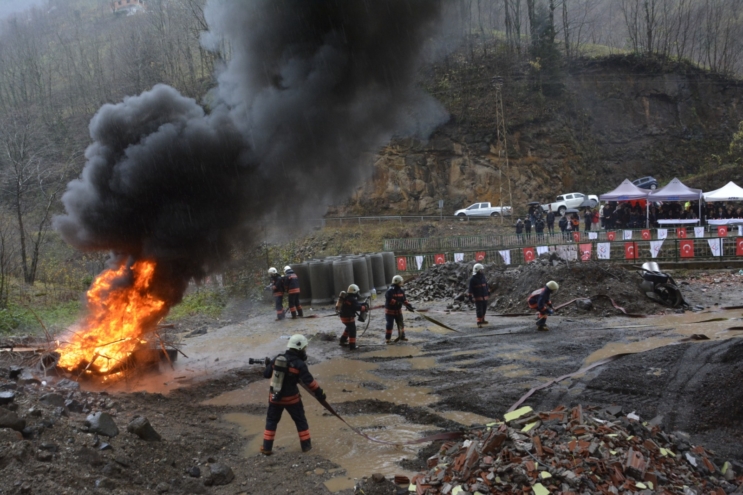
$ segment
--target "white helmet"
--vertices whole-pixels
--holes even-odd
[[[549,281],[546,285],[552,292],[556,292],[559,288],[559,286],[557,282],[553,281]]]
[[[403,282],[403,278],[399,275],[395,275],[392,279],[392,285],[401,285]]]
[[[477,274],[480,271],[484,270],[484,266],[482,264],[478,263],[473,266],[473,275]]]
[[[284,275],[285,274],[287,273],[285,272],[292,270],[291,266],[288,265],[283,268]]]
[[[356,284],[350,284],[347,290],[348,295],[349,294],[354,294],[358,293],[360,289],[359,288]]]
[[[270,275],[274,275],[278,274],[278,272],[276,268],[274,267],[270,267],[268,271],[269,276]]]
[[[296,334],[291,336],[288,342],[287,347],[289,349],[294,349],[300,351],[304,350],[308,346],[308,341],[306,337],[300,334]]]

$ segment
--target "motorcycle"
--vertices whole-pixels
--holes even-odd
[[[672,308],[688,305],[676,283],[670,275],[661,271],[656,262],[645,262],[641,267],[639,273],[642,279],[639,283],[639,290],[647,297],[659,303]]]

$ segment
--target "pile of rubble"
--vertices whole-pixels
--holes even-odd
[[[532,291],[543,286],[548,280],[556,280],[560,285],[560,291],[552,298],[555,305],[575,299],[584,298],[601,294],[608,295],[630,313],[653,314],[668,309],[643,296],[638,289],[639,276],[632,271],[611,263],[587,262],[566,262],[554,256],[544,255],[534,262],[527,265],[505,267],[494,265],[485,265],[485,272],[490,288],[490,310],[499,313],[522,313],[528,311],[525,300]],[[448,309],[456,311],[470,309],[465,298],[474,263],[460,263],[450,262],[432,267],[405,284],[407,297],[415,302],[425,302],[437,300],[450,300]],[[596,300],[592,305],[581,307],[572,304],[559,312],[564,315],[579,314],[589,311],[604,316],[617,314],[608,300]]]
[[[409,489],[423,495],[457,495],[498,493],[546,495],[550,493],[595,494],[641,493],[646,494],[713,494],[740,493],[743,486],[742,465],[715,458],[714,453],[700,446],[692,446],[688,434],[682,432],[664,433],[656,420],[645,422],[633,413],[624,415],[618,406],[605,409],[575,407],[571,409],[559,407],[552,411],[535,414],[529,406],[506,414],[504,423],[492,423],[485,429],[471,431],[461,442],[443,444],[438,454],[428,459],[428,470],[415,476]]]

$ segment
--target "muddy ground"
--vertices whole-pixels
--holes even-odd
[[[301,454],[292,423],[286,416],[280,424],[275,456],[265,458],[258,453],[267,386],[259,367],[247,366],[247,358],[279,353],[292,333],[340,332],[341,325],[327,308],[306,309],[310,319],[274,323],[270,308],[247,308],[235,305],[227,321],[201,321],[176,327],[187,359],[180,356],[172,371],[165,362],[158,372],[112,384],[83,383],[79,391],[49,372],[37,380],[10,378],[10,365],[30,365],[27,354],[1,352],[0,392],[15,392],[15,398],[0,407],[0,422],[10,411],[27,423],[22,435],[0,428],[0,493],[67,493],[152,494],[156,493],[283,494],[351,493],[355,479],[378,471],[387,476],[417,471],[435,446],[403,448],[370,443],[324,412],[312,398],[304,397],[315,449],[309,454]],[[382,315],[377,310],[356,354],[320,337],[311,339],[309,366],[339,412],[372,436],[397,441],[416,438],[428,432],[454,429],[498,418],[529,389],[618,352],[637,352],[536,393],[525,402],[536,409],[548,409],[560,404],[618,405],[647,419],[661,416],[665,428],[688,431],[694,441],[716,452],[718,460],[743,461],[743,341],[738,338],[743,310],[724,310],[719,308],[739,304],[742,277],[731,271],[678,274],[688,301],[699,311],[640,318],[577,312],[551,318],[549,333],[536,333],[533,317],[491,318],[489,327],[477,329],[473,312],[442,313],[451,300],[416,303],[461,332],[447,332],[416,315],[406,314],[408,343],[384,347]],[[93,433],[84,421],[93,412],[110,413],[120,433],[113,437]],[[127,426],[137,415],[146,417],[163,440],[147,442],[127,431]],[[230,478],[210,475],[212,466],[219,472],[222,464],[235,474],[227,484],[214,486]],[[392,493],[389,485],[369,483],[365,493]],[[49,393],[77,402],[78,407],[58,407]],[[709,340],[677,343],[692,334],[704,334]],[[555,296],[556,305],[571,295],[567,293]],[[655,305],[656,313],[667,312]]]

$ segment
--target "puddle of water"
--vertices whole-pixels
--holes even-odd
[[[445,418],[463,425],[468,426],[475,424],[486,424],[494,422],[496,420],[473,413],[461,411],[437,411],[436,414]]]
[[[325,483],[327,488],[333,492],[354,487],[354,480],[378,471],[388,476],[396,474],[414,475],[399,466],[399,461],[405,458],[411,458],[417,456],[418,445],[406,446],[385,445],[371,442],[352,432],[348,427],[335,417],[323,415],[323,411],[319,405],[305,407],[313,442],[313,453],[328,459],[346,470],[346,474],[333,478]],[[356,427],[363,428],[370,436],[387,441],[403,442],[420,438],[423,432],[430,430],[431,426],[410,423],[398,415],[366,415],[362,414],[345,418]],[[239,425],[241,434],[249,439],[245,452],[245,456],[253,456],[257,454],[262,443],[265,420],[264,416],[239,413],[232,413],[224,416],[225,421]],[[285,413],[278,427],[273,450],[285,449],[290,452],[300,452],[300,447],[295,427],[290,417]]]
[[[428,387],[411,387],[406,381],[382,378],[372,373],[377,367],[375,363],[339,358],[335,358],[310,367],[311,372],[328,396],[330,402],[355,401],[369,399],[376,399],[397,404],[408,404],[412,406],[428,405],[438,400]],[[267,379],[251,383],[247,388],[230,391],[208,400],[203,404],[223,406],[236,406],[266,403],[269,383]]]
[[[642,333],[629,336],[626,339],[639,338],[643,340],[631,342],[612,342],[588,356],[583,364],[586,365],[618,354],[640,352],[651,350],[676,342],[685,336],[700,334],[707,336],[711,340],[721,340],[737,337],[736,333],[727,331],[731,320],[738,317],[738,313],[733,310],[721,310],[714,313],[721,316],[713,318],[706,318],[700,314],[690,313],[667,315],[651,318],[652,323],[649,327],[651,331],[667,329],[669,337],[655,337],[646,339],[642,338]]]

